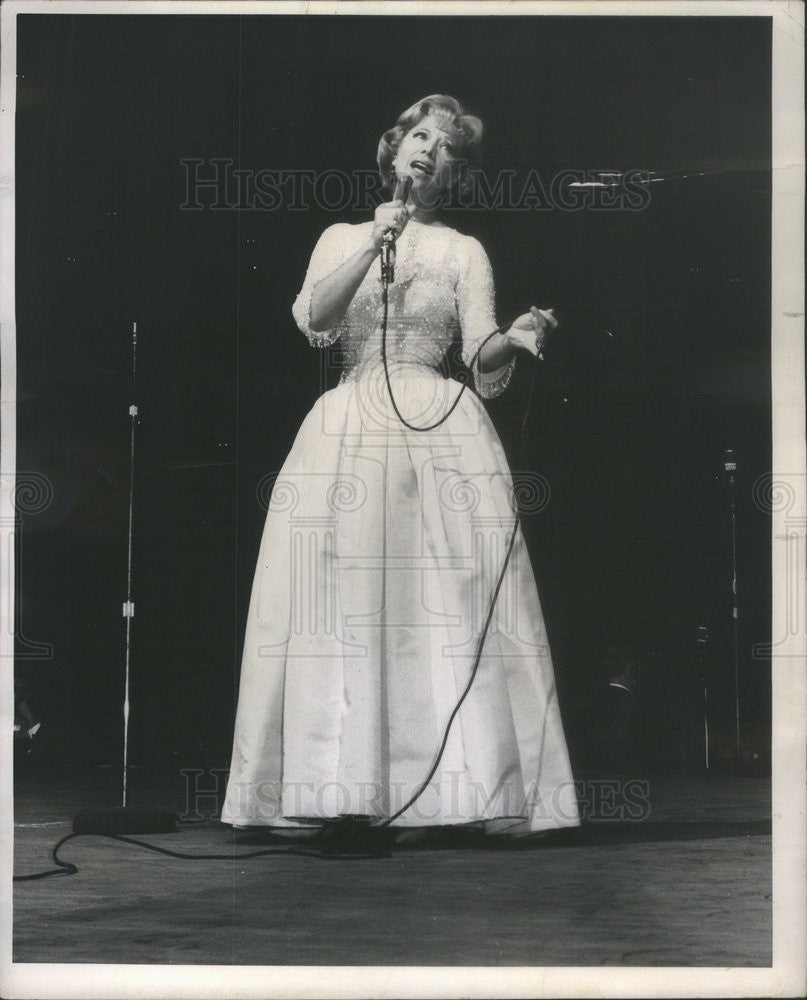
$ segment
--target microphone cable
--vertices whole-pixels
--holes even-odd
[[[385,282],[382,289],[383,312],[382,317],[382,335],[381,354],[387,388],[394,411],[400,422],[409,429],[418,432],[426,432],[435,429],[445,422],[456,408],[462,396],[470,382],[470,378],[466,375],[461,382],[461,388],[448,411],[439,419],[430,425],[422,426],[413,425],[404,418],[399,409],[393,393],[390,379],[386,349],[386,342],[388,322],[388,288]],[[470,362],[469,369],[473,370],[474,365],[478,363],[478,358],[481,351],[492,337],[506,332],[512,326],[511,322],[498,327],[486,336],[475,352]]]
[[[454,721],[471,689],[479,669],[484,643],[487,636],[495,607],[509,562],[520,523],[516,487],[513,483],[513,498],[514,520],[502,566],[494,589],[484,626],[477,642],[474,660],[468,680],[446,724],[440,745],[428,774],[408,801],[392,815],[372,828],[378,829],[388,827],[414,804],[425,792],[438,768],[443,756]],[[431,431],[446,421],[456,408],[470,381],[466,376],[458,393],[450,408],[440,419],[429,425],[423,426],[413,425],[404,418],[399,409],[393,393],[389,372],[386,349],[388,318],[388,283],[382,280],[382,335],[381,354],[387,388],[394,411],[401,423],[410,430],[420,432]],[[548,331],[540,350],[534,359],[527,403],[521,425],[518,450],[518,464],[521,462],[527,420],[532,407],[539,360],[549,335]],[[475,352],[469,365],[471,372],[476,366],[478,371],[479,356],[484,346],[493,336],[505,332],[512,326],[512,322],[498,327],[486,336]]]
[[[340,860],[361,860],[378,858],[380,852],[376,849],[341,851],[338,846],[332,848],[318,846],[327,833],[327,827],[323,827],[317,838],[312,838],[310,847],[294,844],[284,844],[269,848],[241,853],[192,853],[173,850],[128,836],[109,832],[83,831],[70,833],[61,838],[51,849],[51,859],[56,867],[28,874],[13,875],[12,882],[29,882],[57,875],[69,876],[77,873],[79,869],[74,863],[63,860],[59,855],[60,850],[66,843],[79,837],[94,836],[116,841],[138,847],[176,859],[197,861],[212,860],[235,862],[272,855],[294,856]],[[185,829],[193,828],[191,823]]]

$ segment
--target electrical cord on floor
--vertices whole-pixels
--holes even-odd
[[[214,854],[210,853],[192,853],[176,851],[134,838],[118,834],[106,833],[73,832],[60,839],[51,850],[51,858],[57,867],[26,875],[13,875],[13,882],[33,881],[56,875],[72,875],[77,873],[79,869],[75,864],[62,860],[59,856],[59,851],[66,843],[79,837],[90,836],[102,837],[138,847],[171,857],[184,860],[220,860],[233,862],[271,855],[281,855],[307,857],[342,859],[346,858],[360,860],[364,858],[377,858],[380,854],[379,850],[355,851],[344,852],[336,843],[329,851],[327,843],[321,848],[286,845],[243,853]]]

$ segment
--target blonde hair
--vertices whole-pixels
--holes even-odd
[[[461,103],[451,96],[435,94],[418,101],[402,113],[394,126],[383,134],[378,144],[377,161],[380,175],[385,188],[393,191],[396,179],[393,162],[398,147],[403,137],[422,120],[430,115],[438,115],[448,119],[456,131],[458,168],[452,183],[460,193],[466,193],[472,181],[467,170],[479,160],[483,130],[482,121],[477,117],[466,113]]]

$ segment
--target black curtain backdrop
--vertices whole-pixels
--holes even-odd
[[[564,324],[540,369],[521,456],[518,434],[529,391],[530,364],[520,359],[511,388],[488,406],[516,471],[539,472],[551,486],[550,503],[523,520],[546,613],[574,764],[595,763],[608,722],[598,713],[610,676],[628,657],[642,660],[648,709],[645,766],[689,767],[699,674],[695,628],[712,630],[704,661],[712,683],[716,745],[730,748],[733,739],[726,483],[720,473],[722,448],[736,448],[743,743],[765,748],[769,724],[769,662],[751,653],[770,631],[770,523],[754,496],[754,482],[770,469],[770,22],[767,18],[166,16],[18,15],[17,174],[18,470],[46,474],[54,490],[49,506],[21,518],[18,667],[57,759],[114,764],[120,753],[127,553],[129,403],[138,403],[134,517],[131,761],[139,764],[227,766],[244,622],[265,509],[267,477],[279,470],[302,419],[320,392],[338,377],[297,330],[289,313],[318,233],[334,220],[365,220],[368,210],[342,203],[333,213],[316,204],[261,207],[238,193],[234,171],[372,171],[378,137],[413,100],[434,92],[453,93],[486,122],[486,177],[510,170],[517,190],[533,169],[547,185],[561,171],[655,171],[642,211],[468,208],[446,221],[482,239],[494,265],[501,322],[535,304],[555,307]],[[227,193],[201,189],[198,210],[188,209],[187,160],[199,160],[198,176],[212,177],[217,157],[229,177]],[[130,394],[131,322],[138,328],[137,390]],[[51,656],[35,656],[31,642],[51,644]]]

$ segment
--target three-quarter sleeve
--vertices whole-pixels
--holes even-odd
[[[515,355],[506,365],[489,372],[480,372],[478,361],[474,361],[474,355],[484,340],[497,326],[495,315],[495,294],[492,270],[487,254],[479,241],[472,237],[464,237],[459,254],[459,271],[456,291],[457,307],[462,339],[462,358],[464,363],[473,370],[475,388],[482,398],[492,398],[501,394],[510,382],[515,366]]]
[[[348,326],[345,319],[329,329],[313,331],[311,327],[311,302],[313,289],[319,281],[331,274],[345,260],[345,224],[337,223],[327,228],[321,235],[313,251],[302,287],[292,306],[292,313],[298,327],[306,336],[311,346],[324,347],[334,343]]]

